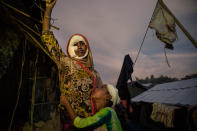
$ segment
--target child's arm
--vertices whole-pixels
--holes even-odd
[[[84,118],[76,117],[74,121],[74,126],[78,128],[93,127],[97,127],[101,125],[110,121],[111,117],[111,115],[112,115],[110,110],[107,109],[109,108],[105,108],[101,109],[99,112],[98,111],[95,115]]]
[[[66,95],[61,95],[60,98],[60,103],[65,106],[67,110],[72,121],[74,121],[76,117],[76,115],[70,104],[65,96]]]
[[[73,122],[75,127],[79,128],[92,127],[97,127],[103,124],[108,122],[111,118],[111,112],[108,108],[104,108],[100,110],[100,111],[95,114],[95,115],[84,118],[82,118],[76,115],[70,104],[67,99],[65,95],[61,95],[60,98],[60,103],[65,106],[68,112],[70,117]]]

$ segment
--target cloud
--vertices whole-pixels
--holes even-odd
[[[170,59],[193,59],[197,57],[197,53],[182,53],[176,54],[170,53],[166,55],[168,56],[167,57]],[[154,57],[160,59],[163,57],[163,54],[155,54]]]
[[[156,1],[154,0],[126,0],[122,1],[118,0],[100,0],[96,1],[88,0],[72,0],[68,1],[62,0],[58,0],[53,12],[53,17],[57,19],[54,24],[60,28],[60,31],[54,30],[54,33],[64,51],[67,42],[70,36],[76,33],[80,33],[86,36],[90,44],[96,69],[100,72],[102,78],[105,83],[111,83],[115,85],[117,81],[123,61],[125,55],[129,53],[133,61],[135,60],[141,43],[153,12]],[[145,40],[134,70],[134,76],[143,78],[152,74],[156,76],[164,75],[180,77],[190,73],[196,72],[196,49],[178,28],[179,39],[174,43],[175,49],[172,51],[167,51],[167,56],[172,67],[168,69],[163,52],[163,46],[165,45],[156,38],[153,30],[149,30]],[[197,12],[197,2],[194,0],[178,0],[170,1],[164,0],[164,2],[190,32],[194,37],[197,32],[196,28],[197,26],[195,16]]]
[[[183,53],[177,54],[167,54],[167,57],[169,62],[171,66],[171,68],[168,67],[166,62],[164,54],[160,53],[160,54],[151,55],[147,55],[141,54],[141,57],[136,66],[134,69],[135,69],[134,74],[134,76],[142,78],[146,78],[144,77],[149,76],[152,74],[155,76],[165,75],[167,76],[180,78],[185,76],[186,75],[190,74],[197,73],[197,71],[195,68],[196,64],[197,66],[197,60],[196,62],[197,57],[197,53],[189,53],[181,54]],[[143,60],[143,64],[142,62]]]

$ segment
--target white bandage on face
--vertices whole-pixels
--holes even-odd
[[[84,55],[84,56],[79,57],[79,56],[76,55],[75,50],[77,50],[77,46],[73,45],[76,43],[80,41],[83,41],[87,46],[87,44],[82,36],[78,35],[76,35],[72,37],[68,46],[68,52],[71,58],[81,59],[85,58],[88,54],[88,47],[87,49]]]
[[[77,46],[73,46],[73,50],[76,51],[77,50]]]

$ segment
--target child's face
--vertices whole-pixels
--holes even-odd
[[[96,107],[97,111],[101,109],[102,108],[106,107],[109,103],[111,99],[112,98],[107,89],[104,85],[103,88],[97,88],[95,91],[94,98],[96,103]]]

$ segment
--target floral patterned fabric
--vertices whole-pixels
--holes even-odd
[[[65,94],[76,114],[81,117],[86,117],[90,116],[92,111],[90,98],[93,87],[94,81],[94,77],[96,78],[98,82],[97,87],[101,85],[100,83],[102,83],[99,75],[93,68],[85,70],[84,69],[79,63],[80,61],[79,62],[75,60],[72,58],[70,58],[66,55],[64,53],[54,37],[53,33],[50,31],[44,31],[42,35],[42,39],[45,44],[46,48],[50,54],[52,58],[56,63],[58,67],[59,71],[60,87],[62,95],[63,94]]]

